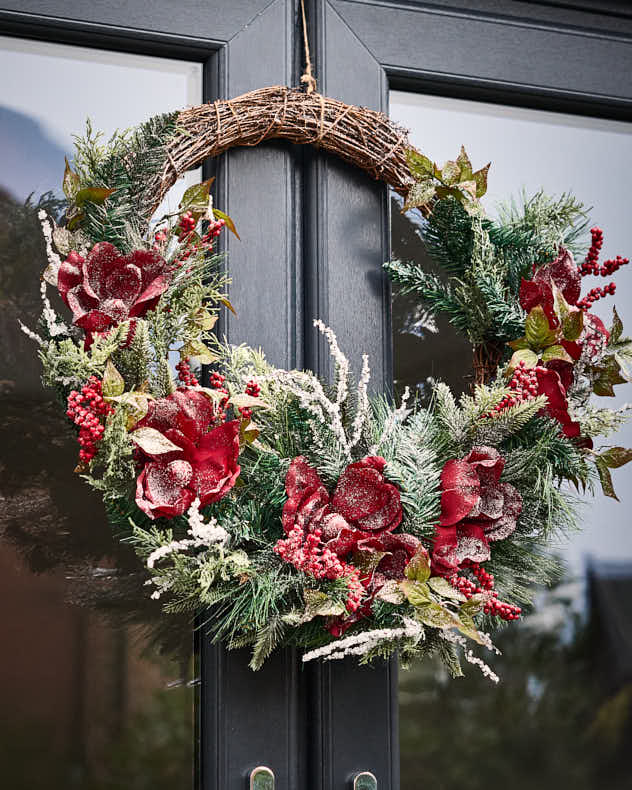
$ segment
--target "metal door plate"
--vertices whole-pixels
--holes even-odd
[[[275,790],[275,777],[273,771],[269,768],[265,766],[259,766],[251,771],[250,778],[250,790]]]
[[[362,772],[354,777],[353,790],[377,790],[378,786],[376,777],[370,772]]]

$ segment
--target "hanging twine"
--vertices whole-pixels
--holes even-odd
[[[313,72],[310,54],[305,7],[304,0],[301,0],[301,5],[302,23],[305,58],[305,69],[303,74],[300,79],[301,83],[306,84],[306,93],[310,94],[316,91],[317,85]]]

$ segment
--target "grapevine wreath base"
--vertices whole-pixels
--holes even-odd
[[[462,657],[497,679],[475,650],[494,650],[489,632],[500,622],[518,620],[536,585],[552,581],[559,569],[546,550],[559,534],[576,526],[572,487],[585,488],[599,478],[607,495],[615,496],[609,471],[632,458],[627,448],[594,446],[597,438],[615,432],[627,413],[591,404],[590,395],[611,396],[615,385],[630,380],[632,349],[615,311],[610,330],[591,311],[591,303],[614,292],[613,283],[580,295],[583,276],[609,275],[629,261],[621,257],[599,264],[602,231],[595,227],[586,251],[584,210],[568,193],[555,200],[540,193],[491,220],[478,203],[486,188],[487,167],[474,171],[464,150],[441,168],[408,144],[406,134],[381,114],[289,88],[268,88],[231,100],[158,117],[104,144],[89,128],[63,178],[67,204],[63,218],[40,214],[49,263],[42,282],[43,313],[37,330],[22,327],[38,344],[45,385],[55,389],[79,438],[79,474],[101,494],[114,534],[134,547],[145,568],[148,594],[167,612],[204,612],[209,633],[232,649],[251,645],[253,670],[279,645],[301,647],[304,661],[356,655],[363,663],[396,652],[405,660],[437,653],[457,675]],[[215,240],[225,226],[236,232],[231,219],[211,205],[208,181],[187,190],[177,212],[149,225],[154,208],[182,172],[236,145],[254,145],[274,137],[322,146],[388,183],[404,197],[404,210],[421,210],[423,240],[442,276],[426,273],[416,263],[386,263],[387,273],[433,313],[444,313],[473,344],[475,369],[472,390],[457,400],[443,383],[432,382],[413,399],[407,390],[399,403],[368,396],[369,362],[365,355],[357,382],[332,330],[316,319],[315,327],[327,340],[337,373],[331,386],[307,371],[275,369],[258,350],[219,342],[213,330],[220,309],[231,308]],[[48,286],[59,292],[59,313],[48,298]]]

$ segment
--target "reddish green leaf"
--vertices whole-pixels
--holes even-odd
[[[604,495],[619,501],[615,492],[610,471],[607,465],[602,459],[598,457],[595,462]]]
[[[188,210],[201,215],[206,213],[209,203],[210,188],[215,178],[211,178],[203,182],[194,185],[188,188],[184,193],[179,205],[179,208],[184,211]]]
[[[103,204],[108,197],[116,191],[115,189],[109,189],[98,187],[87,187],[77,191],[75,198],[75,202],[77,206],[81,206],[88,201],[96,204]]]
[[[487,190],[487,181],[489,169],[491,165],[491,162],[484,167],[473,173],[472,178],[476,182],[477,186],[476,196],[479,198],[485,194]]]
[[[74,172],[71,169],[67,158],[65,158],[65,169],[62,184],[64,194],[69,200],[73,200],[79,189],[80,179],[78,175]]]
[[[609,468],[618,468],[626,464],[632,460],[632,449],[621,447],[613,447],[602,453],[599,457]]]
[[[472,170],[472,166],[469,158],[463,145],[462,146],[459,155],[456,160],[460,170],[459,181],[468,181],[472,180],[473,173]]]
[[[583,321],[584,313],[581,309],[571,308],[562,319],[562,330],[565,340],[574,341],[578,340],[582,333],[583,329]]]
[[[420,547],[411,559],[406,567],[405,572],[407,579],[424,582],[430,577],[430,561],[428,552],[425,548]]]
[[[529,349],[522,349],[514,352],[509,363],[509,369],[512,371],[519,367],[520,363],[524,362],[526,368],[533,368],[537,366],[538,362],[538,357],[536,353]]]
[[[563,346],[554,344],[545,348],[542,354],[542,362],[544,363],[555,360],[561,360],[572,364],[573,360]]]
[[[231,217],[218,209],[213,208],[213,213],[216,219],[223,219],[227,227],[240,241],[240,237],[238,233],[234,222]]]
[[[402,211],[405,212],[414,208],[419,208],[427,204],[434,197],[436,189],[432,179],[428,179],[416,183],[411,186],[407,194],[405,202]]]
[[[460,173],[460,165],[455,161],[449,160],[444,165],[442,171],[442,179],[446,185],[451,185],[456,184],[459,179]]]
[[[412,176],[417,180],[422,180],[429,175],[432,176],[434,173],[434,163],[427,157],[414,149],[411,148],[406,151],[406,159]]]

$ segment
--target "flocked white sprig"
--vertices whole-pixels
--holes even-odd
[[[339,660],[351,655],[360,656],[367,654],[373,649],[386,642],[391,643],[397,640],[410,640],[416,645],[424,636],[424,628],[419,622],[405,617],[403,626],[399,628],[377,629],[361,632],[328,644],[303,654],[302,661],[307,662],[321,657],[324,661]]]
[[[196,497],[187,512],[187,517],[190,528],[187,534],[192,537],[176,541],[172,541],[157,548],[148,555],[146,563],[148,569],[153,569],[157,562],[173,553],[202,547],[223,546],[228,538],[228,533],[224,528],[218,525],[216,519],[212,518],[206,524],[199,510],[201,501]]]

